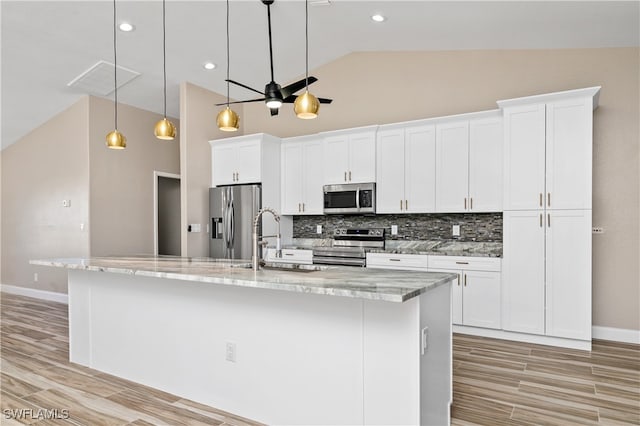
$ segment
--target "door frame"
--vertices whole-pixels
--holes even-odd
[[[154,232],[154,255],[157,256],[158,254],[158,204],[159,200],[158,193],[158,178],[161,177],[171,178],[180,180],[182,175],[177,174],[159,171],[154,170],[153,175],[153,213],[154,221],[153,219]]]

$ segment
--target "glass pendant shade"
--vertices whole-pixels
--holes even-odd
[[[157,138],[163,140],[174,140],[176,133],[176,129],[174,124],[165,117],[161,120],[157,122],[154,129],[154,133]]]
[[[305,119],[313,119],[317,117],[320,105],[320,104],[317,98],[307,90],[304,94],[298,96],[294,103],[294,110],[298,118]]]
[[[237,131],[239,128],[239,118],[236,112],[232,111],[228,106],[217,114],[217,125],[220,130],[225,131]]]
[[[108,148],[113,149],[122,149],[126,148],[126,137],[121,133],[117,130],[110,132],[106,137],[106,144]]]

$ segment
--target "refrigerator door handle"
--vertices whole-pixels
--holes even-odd
[[[229,242],[229,246],[228,244],[229,249],[232,249],[234,245],[235,233],[235,216],[233,199],[230,204],[229,212],[230,220],[230,227]]]

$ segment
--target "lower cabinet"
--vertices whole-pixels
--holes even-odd
[[[452,300],[453,324],[477,327],[497,329],[501,329],[501,258],[489,258],[446,256],[429,256],[429,264],[428,271],[457,273],[458,277],[452,288]]]
[[[452,284],[452,324],[495,329],[501,329],[501,258],[421,255],[374,253],[368,253],[366,267],[371,268],[380,268],[455,273],[458,277]]]
[[[273,262],[301,264],[312,264],[313,255],[312,257],[313,250],[305,249],[282,249],[282,257],[276,257],[276,252],[275,248],[267,248],[264,257],[266,262]]]

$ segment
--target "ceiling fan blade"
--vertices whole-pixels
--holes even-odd
[[[239,101],[228,102],[229,105],[233,104],[248,103],[252,102],[265,101],[265,98],[257,98],[259,99],[254,99]],[[227,102],[225,102],[216,104],[214,105],[219,106],[227,105]]]
[[[284,98],[282,102],[285,103],[294,103],[297,97],[297,95],[289,95],[288,97]]]
[[[256,89],[250,87],[241,83],[228,79],[230,80],[224,80],[228,82],[239,86],[257,93],[262,95],[266,95],[264,93]]]
[[[287,98],[292,95],[296,92],[306,87],[307,86],[306,79],[301,79],[282,88],[281,91],[283,98]],[[317,78],[312,76],[308,76],[308,83],[309,85],[317,81]]]
[[[270,108],[270,112],[271,116],[273,116],[278,115],[279,109],[280,108]]]
[[[318,98],[319,102],[322,104],[328,104],[332,103],[332,99],[322,98]]]

